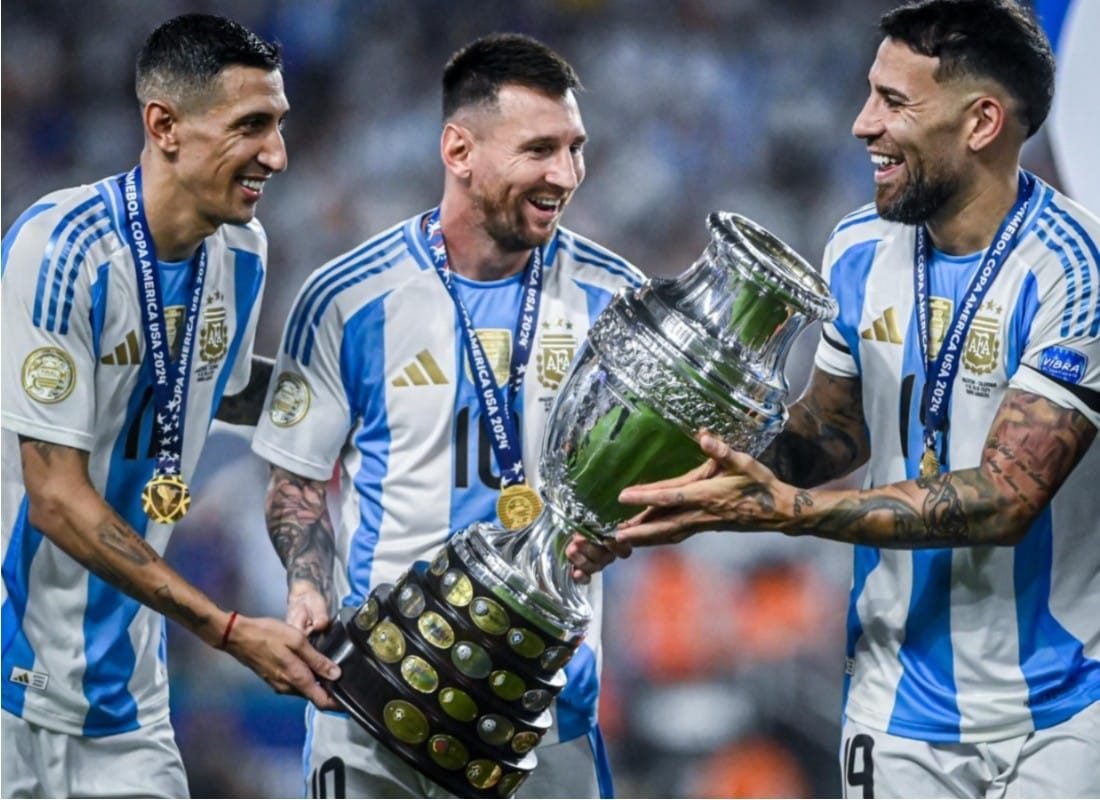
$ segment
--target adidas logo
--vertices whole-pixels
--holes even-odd
[[[902,339],[897,321],[895,308],[891,306],[885,310],[881,316],[873,321],[870,327],[860,331],[862,339],[902,345]]]
[[[127,335],[125,341],[119,344],[112,352],[105,355],[100,359],[100,363],[107,365],[132,365],[140,363],[140,357],[137,333],[132,329]]]
[[[9,679],[11,682],[40,691],[45,691],[48,681],[48,674],[33,671],[18,667],[13,667]]]
[[[401,387],[431,385],[444,385],[449,382],[438,364],[427,349],[418,353],[415,359],[404,367],[403,374],[398,376],[391,382],[394,387]]]

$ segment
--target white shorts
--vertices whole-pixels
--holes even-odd
[[[391,752],[346,715],[318,711],[310,705],[306,712],[306,742],[304,764],[306,772],[306,796],[314,798],[349,798],[360,797],[383,798],[448,798],[452,796]],[[600,798],[596,758],[587,737],[581,737],[562,743],[541,745],[537,748],[538,766],[516,793],[517,798]]]
[[[3,796],[9,798],[40,797],[130,798],[188,798],[189,792],[185,771],[169,719],[126,733],[97,737],[83,737],[57,732],[28,722],[3,710],[0,715],[2,731],[2,776]]]
[[[1095,703],[1059,725],[1000,741],[967,743],[935,743],[895,736],[846,720],[843,727],[840,763],[844,798],[950,797],[997,798],[1070,797],[1100,797],[1100,703]]]

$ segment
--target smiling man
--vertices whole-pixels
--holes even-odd
[[[620,502],[650,507],[617,535],[634,546],[676,541],[700,530],[772,531],[825,537],[856,544],[848,620],[842,770],[846,797],[1083,797],[1100,795],[1100,629],[1095,601],[1100,595],[1100,449],[1095,443],[1100,417],[1100,219],[1019,166],[1021,147],[1045,120],[1052,98],[1054,65],[1049,45],[1030,13],[1009,0],[928,0],[901,7],[881,19],[883,39],[869,73],[870,93],[852,132],[866,143],[873,169],[875,202],[840,221],[827,244],[823,266],[841,310],[835,323],[825,325],[808,391],[792,408],[786,429],[758,461],[704,435],[709,462],[686,477],[623,491]],[[867,464],[863,490],[813,488]]]
[[[308,632],[326,627],[339,605],[358,607],[376,584],[392,583],[417,560],[427,559],[457,530],[478,522],[522,521],[509,512],[514,498],[531,498],[548,410],[563,377],[559,362],[571,359],[591,323],[619,288],[640,283],[641,275],[620,257],[559,226],[562,213],[585,176],[585,132],[576,97],[578,76],[560,56],[528,37],[510,34],[480,38],[453,56],[443,72],[443,126],[440,148],[445,177],[441,205],[394,226],[314,272],[299,294],[285,329],[269,406],[254,439],[254,450],[273,464],[267,507],[268,530],[288,573],[288,621]],[[599,632],[597,614],[586,641],[568,667],[568,684],[558,699],[553,729],[539,748],[539,766],[519,794],[534,797],[591,797],[610,790],[596,724]],[[308,709],[306,775],[314,797],[438,797],[442,791],[391,754],[347,716]],[[330,519],[325,487],[338,460],[341,468],[340,518]],[[593,607],[599,608],[599,581],[591,585]]]
[[[161,560],[168,538],[190,505],[189,482],[213,417],[254,425],[270,368],[251,369],[253,340],[266,268],[267,240],[253,214],[267,180],[287,167],[281,127],[288,110],[278,49],[229,19],[188,14],[166,22],[150,35],[138,58],[136,88],[146,137],[139,164],[125,174],[46,195],[17,219],[3,239],[3,790],[8,797],[186,797],[189,788],[171,727],[163,646],[166,615],[251,668],[277,691],[301,693],[322,706],[332,703],[316,676],[338,674],[338,667],[311,647],[302,632],[278,620],[250,618],[223,610]]]

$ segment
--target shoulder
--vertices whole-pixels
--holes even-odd
[[[826,271],[844,262],[854,259],[864,261],[870,258],[877,258],[882,252],[888,252],[892,245],[903,244],[910,258],[913,236],[913,227],[881,219],[873,203],[869,203],[843,217],[834,228],[827,241],[822,265]]]
[[[547,249],[548,262],[570,272],[579,280],[613,290],[624,286],[637,287],[645,281],[645,275],[636,267],[620,255],[601,245],[566,228],[560,228]]]
[[[360,305],[369,302],[390,291],[402,283],[417,277],[426,271],[416,252],[416,241],[411,239],[411,220],[406,220],[385,230],[330,260],[312,272],[306,280],[299,294],[298,302],[317,302],[324,299],[329,303]]]
[[[286,331],[292,342],[301,340],[306,330],[324,326],[342,326],[345,320],[399,288],[422,279],[427,275],[434,276],[426,267],[427,255],[418,253],[414,227],[416,217],[389,228],[312,271],[299,290],[286,325]]]
[[[56,241],[62,237],[78,237],[83,240],[100,238],[104,235],[117,236],[117,227],[121,218],[121,196],[104,181],[99,184],[78,186],[53,191],[38,199],[19,216],[4,235],[5,252],[9,243],[16,240],[41,242]]]
[[[110,178],[95,184],[61,189],[45,195],[25,210],[3,235],[3,261],[5,276],[9,266],[22,264],[28,270],[62,269],[65,274],[75,274],[83,263],[90,261],[100,262],[110,259],[115,253],[124,249],[125,243],[120,234],[122,227],[122,198],[117,186]]]
[[[1046,260],[1060,262],[1064,264],[1090,264],[1094,270],[1098,259],[1098,246],[1100,242],[1100,218],[1072,199],[1039,180],[1034,196],[1037,207],[1027,216],[1021,244],[1032,249],[1034,253],[1049,255]]]

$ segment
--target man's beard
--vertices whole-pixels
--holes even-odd
[[[489,198],[484,195],[476,196],[475,201],[483,216],[487,233],[504,252],[523,252],[542,246],[552,238],[553,232],[543,237],[527,234],[524,229],[522,218],[512,219],[506,198],[498,201]]]
[[[897,197],[890,202],[881,202],[876,199],[876,207],[880,217],[885,220],[910,225],[916,225],[925,223],[940,211],[955,193],[958,185],[955,179],[931,180],[919,177],[906,183]]]

